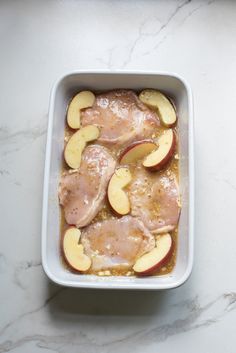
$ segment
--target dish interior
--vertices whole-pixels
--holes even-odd
[[[192,261],[191,257],[192,235],[190,234],[189,213],[189,146],[188,142],[189,134],[189,93],[184,83],[177,77],[166,75],[129,74],[77,73],[66,76],[56,85],[52,94],[49,121],[48,141],[47,152],[48,164],[46,168],[45,183],[48,183],[48,194],[45,190],[43,229],[43,265],[46,272],[53,281],[65,285],[77,287],[112,288],[149,288],[158,289],[176,287],[186,279],[186,273],[190,273]],[[71,272],[62,264],[58,236],[60,232],[60,209],[58,201],[58,185],[62,166],[65,127],[65,116],[68,103],[75,94],[81,90],[103,91],[121,88],[139,91],[146,88],[158,89],[174,100],[178,114],[179,142],[179,182],[182,206],[178,234],[178,243],[175,266],[172,272],[161,276],[152,276],[143,278],[122,276],[100,277],[92,275],[82,275]],[[45,209],[45,202],[48,207]]]

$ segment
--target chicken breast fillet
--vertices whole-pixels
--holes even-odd
[[[140,220],[131,216],[125,216],[118,219],[110,219],[95,223],[83,229],[81,237],[81,241],[84,246],[84,251],[92,260],[92,271],[109,270],[118,270],[118,271],[131,269],[138,257],[151,250],[152,250],[155,245],[154,237],[143,224]]]
[[[151,137],[154,131],[154,128],[158,128],[161,125],[157,114],[142,103],[134,92],[126,90],[118,90],[98,95],[92,108],[85,109],[81,114],[81,122],[82,126],[93,124],[100,128],[100,134],[99,141],[108,145],[124,145],[137,140]]]
[[[161,173],[150,172],[146,170],[141,166],[138,166],[134,174],[129,189],[129,194],[131,205],[131,214],[136,217],[138,217],[149,230],[156,234],[171,231],[177,226],[180,213],[180,199],[178,183],[174,176],[169,177]]]
[[[64,173],[61,178],[59,188],[59,200],[64,209],[66,222],[69,224],[81,227],[88,225],[97,214],[103,206],[104,200],[105,199],[107,186],[111,176],[114,172],[116,164],[114,159],[105,148],[99,145],[89,145],[83,153],[81,164],[79,171],[71,173],[69,172]]]

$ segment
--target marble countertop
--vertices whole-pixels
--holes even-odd
[[[1,74],[0,85],[1,127],[0,143],[1,211],[0,264],[0,352],[29,353],[47,352],[74,353],[142,352],[223,353],[234,353],[236,341],[235,329],[236,315],[236,239],[235,235],[236,219],[236,168],[235,161],[236,141],[235,135],[236,123],[236,1],[163,1],[93,0],[7,1],[1,0],[0,5],[0,38],[1,44],[0,67]],[[195,263],[191,278],[181,288],[163,292],[134,292],[78,290],[59,287],[51,283],[44,274],[41,264],[40,245],[42,194],[48,103],[52,85],[57,78],[66,72],[78,69],[136,69],[173,71],[185,77],[193,88],[195,111],[196,160],[196,222]]]

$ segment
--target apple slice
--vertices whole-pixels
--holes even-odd
[[[75,227],[71,227],[66,230],[66,231],[63,238],[63,252],[65,259],[69,266],[70,266],[75,270],[80,272],[84,272],[88,270],[90,268],[91,264],[91,259],[85,254],[84,253],[84,248],[82,244],[79,244],[80,237],[81,233],[79,229]]]
[[[149,252],[145,254],[138,259],[133,267],[133,269],[137,274],[142,275],[149,275],[153,273],[155,271],[159,269],[165,264],[167,263],[171,256],[173,251],[173,242],[171,237],[169,233],[165,233],[167,234],[160,235],[157,237],[156,242],[156,247]]]
[[[174,131],[171,129],[169,129],[164,131],[164,132],[161,136],[158,141],[159,147],[148,155],[144,160],[143,162],[143,166],[151,170],[158,170],[160,169],[170,160],[174,153],[176,144],[176,139]]]
[[[113,210],[119,215],[125,215],[129,213],[130,211],[130,203],[129,199],[127,195],[123,189],[125,187],[129,184],[132,178],[131,174],[128,168],[122,167],[117,169],[116,169],[109,182],[108,189],[108,200]]]
[[[145,89],[147,90],[144,90],[140,93],[139,98],[142,102],[148,106],[153,109],[157,109],[160,118],[163,125],[167,127],[172,127],[176,122],[177,118],[175,109],[173,105],[169,99],[163,94],[159,91],[150,89]]]
[[[95,99],[95,95],[92,92],[88,91],[81,91],[81,92],[74,96],[68,107],[67,116],[67,122],[69,126],[73,129],[77,129],[80,128],[80,110],[83,109],[90,107],[94,104]]]
[[[145,140],[141,141],[138,141],[133,143],[125,148],[120,157],[120,164],[127,164],[134,163],[138,160],[142,159],[149,154],[154,150],[157,149],[157,146],[153,141],[149,140]]]
[[[92,125],[87,125],[73,134],[69,140],[65,148],[64,154],[65,160],[69,167],[73,169],[75,169],[79,168],[81,160],[81,156],[84,149],[87,143],[91,141],[96,140],[99,136],[99,130],[96,126]]]

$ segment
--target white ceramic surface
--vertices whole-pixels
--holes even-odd
[[[52,0],[48,1],[28,0],[0,0],[0,42],[1,46],[0,65],[0,196],[1,228],[0,251],[0,352],[23,353],[129,353],[133,351],[137,353],[190,353],[235,353],[236,289],[235,273],[236,263],[235,211],[236,185],[236,165],[234,160],[236,119],[235,93],[236,89],[236,1],[224,0],[162,0],[119,0]],[[78,69],[94,71],[103,69],[176,72],[187,79],[192,89],[194,98],[195,163],[195,250],[193,271],[188,281],[179,288],[165,291],[115,291],[65,288],[52,283],[43,272],[41,261],[41,230],[43,183],[49,98],[53,83],[64,74]]]
[[[193,126],[192,95],[190,89],[183,79],[175,75],[162,73],[120,72],[76,72],[66,75],[57,81],[52,90],[50,105],[45,168],[42,231],[42,265],[49,278],[59,284],[73,287],[115,289],[162,289],[173,288],[183,284],[190,275],[193,261],[194,195],[194,166],[193,143]],[[180,187],[182,207],[179,225],[179,230],[176,265],[171,273],[165,276],[133,277],[119,276],[103,277],[91,275],[81,275],[70,272],[62,264],[60,252],[60,209],[58,203],[58,187],[63,157],[65,122],[66,111],[68,103],[73,96],[81,90],[88,89],[94,91],[110,90],[116,88],[132,89],[138,91],[145,88],[152,88],[161,90],[174,99],[177,109],[178,117],[180,152]]]

